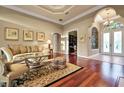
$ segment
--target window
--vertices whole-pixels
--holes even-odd
[[[92,44],[91,45],[92,49],[98,49],[98,31],[96,27],[93,27],[92,30],[91,38],[91,42]]]
[[[103,26],[105,26],[104,29],[106,31],[112,31],[114,29],[124,28],[124,25],[122,23],[118,22],[111,21],[109,24],[105,25]]]

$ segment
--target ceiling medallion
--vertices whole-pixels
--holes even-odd
[[[95,19],[95,21],[100,22],[106,22],[107,20],[107,23],[110,23],[111,19],[115,18],[117,15],[115,9],[111,8],[112,7],[108,7],[106,8],[105,8],[99,11],[96,16]]]

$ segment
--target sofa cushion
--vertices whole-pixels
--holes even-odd
[[[10,71],[19,72],[23,70],[24,70],[24,71],[28,69],[29,68],[25,65],[27,64],[16,63],[14,64],[9,65],[9,68],[8,68]]]
[[[34,46],[35,48],[35,52],[39,52],[39,47],[38,46]]]
[[[22,46],[21,44],[20,49],[21,53],[27,53],[27,47],[26,46]]]
[[[9,65],[10,73],[8,73],[9,80],[10,78],[11,80],[16,78],[23,74],[24,73],[28,71],[28,68],[26,64],[17,63],[15,64],[11,64]]]
[[[6,47],[2,47],[1,49],[0,47],[0,50],[2,50],[6,57],[8,62],[13,60],[13,55],[10,49]]]
[[[49,55],[50,54],[49,49],[44,49],[42,52],[43,55]]]
[[[8,46],[11,50],[13,55],[19,54],[20,52],[20,45],[8,45]]]
[[[15,55],[13,57],[13,62],[18,62],[16,61],[22,60],[28,57],[34,56],[34,53],[25,53],[21,54]]]
[[[31,51],[31,46],[27,46],[27,52],[30,53]]]
[[[32,53],[33,52],[38,52],[39,50],[38,46],[31,46]]]
[[[44,47],[40,45],[39,47],[38,45],[39,51],[40,52],[42,52]]]

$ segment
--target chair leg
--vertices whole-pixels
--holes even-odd
[[[6,83],[6,87],[11,87],[11,80],[8,79]]]

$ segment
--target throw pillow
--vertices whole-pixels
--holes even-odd
[[[11,50],[14,56],[15,55],[20,53],[20,45],[8,45],[8,46]]]
[[[27,46],[27,51],[28,53],[33,52],[31,50],[31,46]]]
[[[35,52],[39,52],[39,47],[38,46],[34,46],[35,48]]]
[[[38,51],[38,46],[31,46],[32,52],[38,52],[39,50]]]
[[[22,46],[21,44],[20,49],[21,53],[27,53],[27,47],[26,46]]]
[[[43,50],[43,46],[40,45],[38,48],[39,48],[39,52],[42,52]]]

